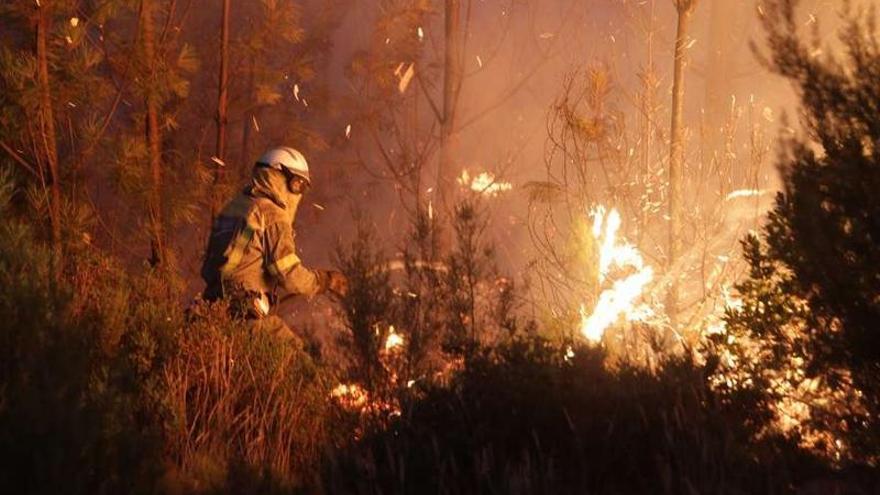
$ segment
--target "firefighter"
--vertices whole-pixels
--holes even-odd
[[[289,146],[269,149],[255,164],[250,185],[224,208],[215,220],[201,274],[207,285],[203,298],[211,302],[222,297],[228,298],[233,315],[256,321],[255,326],[271,332],[284,339],[295,338],[281,318],[270,314],[279,287],[285,294],[312,296],[328,292],[341,297],[347,293],[348,281],[340,272],[306,268],[296,254],[294,225],[297,209],[311,183],[308,164],[303,154]]]

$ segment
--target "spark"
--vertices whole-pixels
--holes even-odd
[[[477,63],[480,68],[484,67],[483,66],[483,62],[480,56],[478,55],[477,54],[476,59]]]
[[[423,41],[424,39],[424,32],[422,27],[420,25],[417,30],[417,34],[420,41]]]
[[[741,190],[736,190],[728,194],[724,200],[729,201],[740,198],[753,197],[762,196],[767,194],[771,191],[756,189],[739,189]]]
[[[401,94],[405,92],[409,85],[412,79],[415,74],[415,63],[411,63],[401,78],[399,82],[398,89]]]
[[[79,18],[77,17],[72,17],[69,22],[70,22],[71,27],[77,27],[79,23]]]
[[[211,159],[213,162],[222,167],[225,167],[226,165],[224,161],[223,160],[216,156],[212,156]]]
[[[365,390],[356,384],[340,384],[331,391],[331,397],[339,401],[342,405],[348,409],[362,409],[366,406],[368,398]]]
[[[350,139],[352,127],[349,123],[346,127],[345,131],[345,135],[347,139]]]
[[[253,125],[257,133],[258,132],[259,134],[260,130],[260,127],[256,118],[256,116],[252,115],[252,119]]]
[[[300,92],[300,88],[298,84],[294,84],[293,91],[294,96],[297,101],[300,101],[300,97],[299,96]]]

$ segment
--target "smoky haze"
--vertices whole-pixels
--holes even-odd
[[[351,239],[356,229],[351,213],[374,224],[389,258],[397,253],[415,204],[435,207],[441,130],[433,113],[443,107],[444,6],[442,2],[308,0],[301,2],[232,2],[228,140],[222,197],[229,198],[246,183],[250,165],[266,147],[284,143],[305,150],[314,169],[315,186],[298,213],[298,244],[306,261],[319,266],[331,265],[337,239]],[[483,201],[491,216],[490,228],[503,270],[519,277],[536,254],[529,231],[526,183],[546,180],[554,167],[549,123],[565,92],[566,81],[581,81],[590,68],[602,68],[610,82],[605,108],[619,126],[635,131],[640,118],[639,95],[647,71],[655,77],[656,91],[651,128],[654,154],[648,159],[661,169],[667,157],[676,12],[672,1],[485,0],[463,3],[460,63],[463,74],[452,133],[454,149],[449,162],[456,178],[465,169],[474,175],[487,171],[513,188]],[[684,121],[686,161],[696,165],[716,153],[742,157],[750,143],[750,126],[760,124],[763,137],[771,144],[795,98],[789,88],[758,63],[750,44],[762,45],[763,35],[754,1],[715,0],[698,2],[688,38]],[[219,63],[218,34],[221,2],[178,2],[160,33],[170,60],[188,70],[178,75],[186,96],[167,105],[166,161],[173,172],[167,195],[184,203],[205,191],[187,186],[191,177],[209,177],[217,167],[213,161]],[[129,194],[106,184],[122,180],[112,167],[85,171],[96,204],[106,205],[108,222],[119,225],[116,234],[98,237],[137,264],[147,256],[144,245],[126,245],[126,239],[144,235],[143,225],[126,219],[137,214],[127,203]],[[209,224],[207,211],[186,212],[187,219],[169,232],[192,292],[202,289],[198,271]],[[404,131],[411,149],[426,149],[417,192],[401,195],[400,184],[385,169],[377,140],[384,140],[384,151],[401,156],[408,151],[391,142],[393,124]],[[123,61],[133,47],[136,11],[88,29],[95,39],[106,40],[113,80],[127,73]],[[812,0],[804,3],[804,31],[820,20],[824,32],[832,32],[835,2]],[[107,131],[114,133],[140,118],[137,97],[123,84],[119,108]],[[613,200],[613,182],[603,177],[598,164],[591,164],[589,204]],[[736,138],[725,141],[715,131],[728,124],[731,113],[741,112]],[[774,174],[772,154],[760,164],[760,187],[772,187]],[[403,92],[393,92],[410,64],[415,75]],[[385,78],[381,100],[363,88]],[[29,39],[25,33],[11,32],[11,38],[24,47]],[[69,104],[79,112],[87,102],[70,100]],[[108,139],[108,149],[121,144],[124,139]],[[112,97],[95,106],[111,108]],[[146,177],[122,178],[147,184]],[[373,64],[359,73],[358,64]]]
[[[564,81],[576,71],[595,66],[605,66],[613,78],[611,100],[619,112],[633,116],[637,111],[633,102],[642,74],[652,61],[658,76],[658,107],[668,108],[671,88],[671,71],[675,29],[675,10],[669,1],[627,1],[577,2],[556,0],[536,2],[474,2],[463,60],[465,73],[458,119],[467,124],[459,133],[456,167],[476,171],[486,170],[515,185],[513,191],[487,202],[497,219],[495,233],[507,268],[519,270],[531,251],[525,224],[525,195],[519,187],[530,181],[546,179],[547,118],[561,94]],[[381,168],[363,128],[353,125],[351,140],[341,140],[346,125],[357,117],[350,107],[339,103],[359,99],[347,76],[353,55],[367,48],[383,9],[375,2],[357,2],[345,5],[322,71],[330,96],[325,109],[310,106],[310,113],[333,138],[334,145],[313,155],[315,166],[328,171],[317,185],[315,193],[328,208],[317,215],[301,212],[302,228],[310,233],[299,240],[307,257],[326,264],[327,252],[352,208],[366,210],[381,231],[389,231],[401,217],[391,179],[383,183],[363,176],[353,155],[357,154],[375,169]],[[723,126],[733,103],[753,106],[772,137],[782,113],[795,100],[789,89],[757,63],[750,42],[761,44],[762,36],[755,6],[746,1],[704,2],[697,6],[688,54],[686,116],[689,157],[697,157],[701,127]],[[434,10],[424,21],[423,60],[432,65],[442,54],[442,13]],[[425,171],[424,200],[429,201],[435,172]],[[668,140],[668,122],[657,122],[657,133]],[[434,67],[424,68],[417,63],[415,71],[432,71],[432,77],[442,77]],[[415,32],[405,33],[409,43],[420,44]],[[768,181],[774,172],[770,165],[762,172]],[[420,91],[415,83],[407,91]]]

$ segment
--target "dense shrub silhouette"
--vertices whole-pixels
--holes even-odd
[[[354,450],[332,460],[324,481],[333,492],[350,493],[789,493],[795,472],[821,473],[819,465],[787,442],[769,439],[760,444],[751,443],[748,429],[730,420],[731,416],[720,406],[707,384],[704,368],[687,361],[668,362],[658,375],[639,369],[606,370],[602,351],[585,347],[575,348],[573,357],[565,358],[567,349],[535,337],[521,337],[490,352],[484,351],[448,386],[429,387],[389,428],[367,438]]]

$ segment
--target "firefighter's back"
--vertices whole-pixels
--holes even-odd
[[[285,211],[269,199],[251,196],[246,190],[228,203],[215,220],[202,269],[202,276],[207,285],[204,297],[208,300],[214,300],[222,296],[231,288],[251,292],[264,293],[269,291],[269,285],[264,266],[263,239],[266,226],[278,221],[283,221]]]

